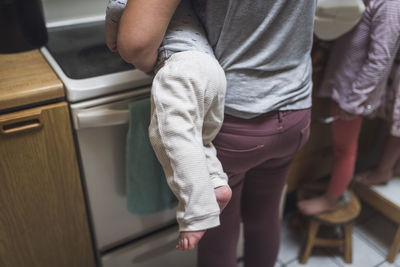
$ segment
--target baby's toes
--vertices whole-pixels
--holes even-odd
[[[182,250],[182,242],[180,238],[178,241],[178,244],[176,245],[176,249],[181,250]]]
[[[184,239],[183,237],[183,250],[188,250],[189,248],[189,239],[185,237]]]

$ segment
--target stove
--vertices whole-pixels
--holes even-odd
[[[117,53],[113,53],[109,51],[105,44],[105,33],[104,20],[58,26],[48,28],[48,44],[40,50],[43,54],[65,85],[67,100],[70,102],[77,102],[136,88],[151,84],[152,76],[146,74],[123,61]]]
[[[90,23],[57,27],[48,29],[49,40],[46,47],[59,65],[67,77],[71,79],[85,79],[94,77],[123,71],[134,70],[133,66],[123,61],[117,53],[110,52],[105,44],[104,35],[104,22],[99,21]]]

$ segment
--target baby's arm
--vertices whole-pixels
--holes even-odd
[[[117,37],[119,21],[126,6],[127,0],[109,0],[106,11],[105,24],[105,32],[106,44],[109,49],[113,52],[117,52]]]
[[[123,59],[127,62],[132,64],[137,68],[145,72],[151,72],[156,62],[158,55],[158,49],[163,39],[169,23],[180,1],[181,0],[129,0],[120,22],[117,43],[118,47],[118,51]]]

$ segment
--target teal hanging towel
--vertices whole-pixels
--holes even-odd
[[[142,100],[133,102],[129,104],[130,115],[129,126],[127,137],[126,154],[126,186],[127,206],[129,211],[136,215],[150,215],[164,210],[169,208],[177,202],[175,197],[167,184],[163,170],[155,155],[149,140],[148,131],[148,127],[150,123],[150,99],[148,98]]]

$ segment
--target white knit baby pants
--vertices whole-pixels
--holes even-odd
[[[219,225],[219,218],[220,210],[215,197],[214,188],[227,184],[227,176],[223,171],[222,166],[216,156],[216,151],[212,141],[219,131],[223,121],[224,101],[226,86],[225,74],[216,59],[205,53],[194,51],[186,51],[173,54],[158,71],[154,79],[151,91],[151,102],[152,116],[149,128],[149,137],[155,153],[163,168],[169,186],[178,199],[177,216],[180,231],[191,231],[208,229]]]

